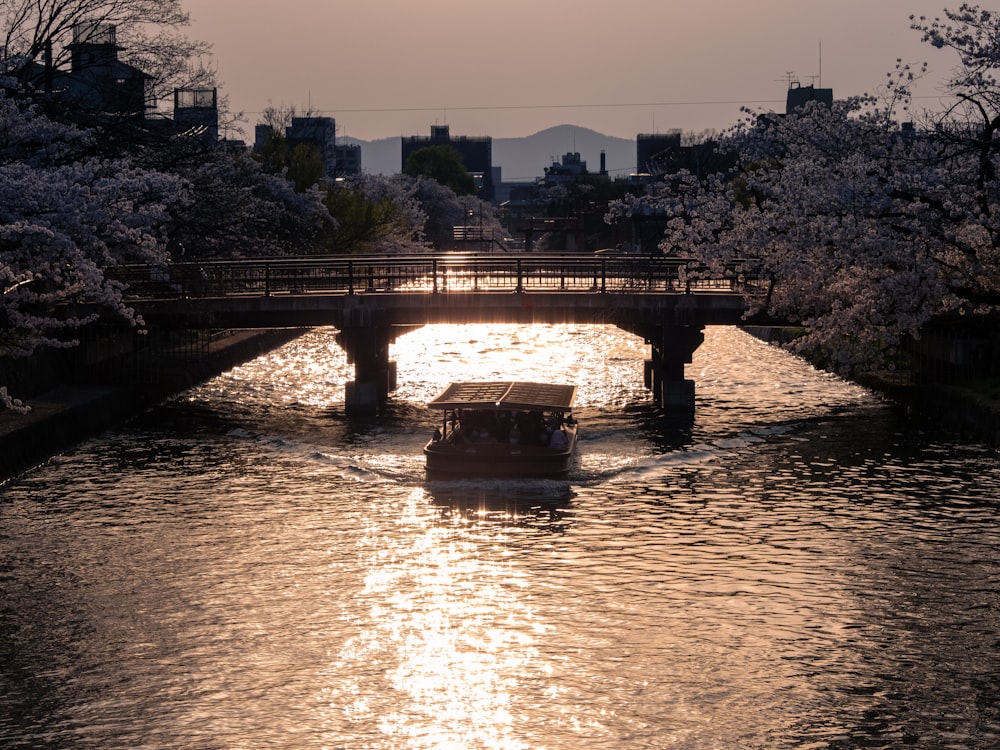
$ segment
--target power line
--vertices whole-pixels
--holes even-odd
[[[328,112],[335,112],[343,114],[372,113],[420,112],[491,111],[499,111],[565,109],[621,108],[723,105],[731,106],[736,105],[784,103],[784,100],[719,100],[623,103],[550,104],[528,105],[496,105],[462,106],[457,107],[443,105],[432,107],[395,107],[373,108],[334,108],[313,111]],[[264,111],[248,111],[249,114],[260,114]]]
[[[786,104],[786,99],[742,100],[697,100],[650,102],[596,103],[559,104],[450,106],[450,105],[406,107],[324,108],[309,111],[321,113],[354,114],[440,112],[505,111],[554,110],[565,109],[636,108],[694,106],[740,106],[772,104]],[[916,96],[913,100],[934,99],[941,99],[941,96]],[[263,114],[264,110],[254,111],[247,110],[245,114]]]

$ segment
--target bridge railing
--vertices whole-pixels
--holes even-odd
[[[319,293],[334,294],[496,292],[658,293],[745,292],[759,282],[755,266],[749,261],[712,269],[687,259],[625,255],[611,256],[549,255],[480,255],[457,253],[436,255],[404,255],[388,257],[287,258],[175,263],[165,266],[131,266],[123,270],[121,278],[131,298],[153,298],[262,296]]]

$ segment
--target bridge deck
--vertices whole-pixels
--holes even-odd
[[[345,409],[355,412],[377,411],[395,385],[395,363],[389,359],[389,346],[401,332],[431,323],[610,323],[644,338],[653,348],[644,374],[659,403],[666,409],[692,412],[694,407],[694,383],[684,378],[684,366],[703,339],[704,325],[740,323],[746,310],[746,296],[755,292],[757,280],[747,263],[712,270],[683,259],[631,257],[448,254],[443,256],[399,256],[388,258],[313,258],[179,264],[161,268],[128,268],[124,278],[130,302],[149,324],[185,328],[268,328],[333,326],[339,329],[338,340],[355,368],[355,380],[345,384]]]
[[[738,324],[746,308],[745,293],[754,291],[755,277],[747,263],[713,270],[682,259],[623,256],[599,257],[587,256],[487,255],[450,254],[443,256],[399,256],[388,258],[283,259],[179,264],[163,268],[131,268],[127,280],[130,301],[146,320],[177,326],[256,327],[375,325],[407,326],[453,322],[603,322],[620,324],[627,321],[670,318],[681,324]]]

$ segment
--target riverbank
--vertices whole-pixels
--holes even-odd
[[[994,448],[1000,448],[1000,400],[972,388],[959,385],[913,383],[906,373],[870,372],[856,376],[854,380],[912,416],[932,422],[957,433],[964,439],[987,444]],[[744,326],[742,330],[767,343],[780,345],[796,335],[795,329],[770,326]]]
[[[60,383],[29,399],[31,410],[25,415],[7,410],[0,412],[0,483],[11,479],[86,439],[138,414],[173,395],[242,363],[281,346],[302,334],[302,330],[237,331],[215,338],[208,346],[206,356],[194,366],[175,367],[165,371],[155,385],[133,386],[112,386],[88,384]]]
[[[302,334],[302,330],[235,331],[213,340],[206,357],[195,367],[178,367],[166,372],[155,386],[130,387],[59,383],[30,399],[31,411],[24,415],[9,411],[0,411],[0,484],[42,463],[48,459],[178,393],[228,369],[281,346]],[[1000,448],[1000,401],[968,388],[943,385],[915,385],[892,373],[870,373],[855,380],[912,415],[941,425],[958,433],[966,439]],[[762,341],[778,344],[782,339],[781,329],[766,327],[745,327],[746,331]]]
[[[1000,402],[970,388],[950,385],[922,385],[900,382],[890,373],[868,373],[857,378],[858,382],[909,413],[940,425],[959,434],[963,439],[987,444],[994,448],[1000,448]]]

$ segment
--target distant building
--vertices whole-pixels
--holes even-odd
[[[334,118],[318,116],[293,117],[291,125],[285,128],[284,136],[289,150],[299,145],[308,145],[316,148],[324,165],[323,179],[331,183],[337,177],[361,173],[361,147],[356,144],[336,144],[336,122]],[[273,131],[270,125],[260,123],[255,126],[255,135],[254,150],[259,152],[263,149]]]
[[[47,54],[40,81],[34,82],[78,120],[95,119],[99,121],[126,118],[142,118],[157,105],[149,90],[150,77],[139,69],[119,60],[116,29],[114,25],[94,22],[80,23],[72,29],[72,42],[68,47],[71,59],[69,72],[51,69],[51,54]]]
[[[677,131],[666,134],[637,134],[636,139],[636,172],[643,174],[654,174],[651,166],[655,161],[662,158],[664,154],[672,153],[681,147],[681,133]]]
[[[560,162],[555,163],[544,169],[543,183],[547,187],[569,184],[575,182],[582,176],[588,174],[586,161],[581,159],[580,152],[565,153]]]
[[[309,145],[315,147],[319,152],[324,168],[323,178],[331,182],[337,175],[336,126],[334,117],[293,117],[290,127],[286,128],[286,139],[289,150],[293,150],[298,145]]]
[[[459,154],[466,170],[472,174],[479,189],[479,197],[484,200],[493,200],[495,196],[494,179],[494,170],[492,162],[492,137],[474,137],[462,136],[453,138],[447,125],[433,125],[430,137],[422,136],[409,136],[401,138],[401,168],[405,166],[410,155],[419,149],[434,146],[450,146]]]
[[[736,165],[736,154],[721,152],[715,139],[689,145],[682,145],[681,136],[679,132],[669,134],[661,135],[638,134],[637,139],[637,172],[629,177],[631,182],[638,184],[654,182],[683,171],[700,178],[713,173],[728,172]]]
[[[123,122],[139,121],[145,131],[168,136],[193,136],[209,141],[218,141],[218,105],[216,88],[178,89],[174,92],[173,120],[156,113],[157,104],[150,83],[153,78],[138,68],[120,60],[119,55],[123,48],[118,45],[116,25],[97,22],[85,22],[72,27],[72,42],[66,47],[70,54],[70,67],[68,71],[53,68],[51,49],[46,50],[43,64],[31,63],[21,73],[23,79],[41,93],[49,113],[55,117],[69,119],[85,126]]]
[[[270,136],[273,132],[273,128],[269,125],[262,123],[255,124],[254,133],[254,143],[253,150],[259,152],[264,148]]]
[[[214,87],[203,89],[177,89],[174,93],[174,123],[179,132],[208,141],[213,142],[218,140],[218,118],[217,91]]]
[[[816,88],[812,85],[806,86],[801,86],[797,81],[792,81],[787,92],[786,99],[786,114],[790,114],[796,110],[804,107],[808,102],[815,101],[831,107],[833,103],[833,90],[829,88]]]
[[[728,171],[734,167],[736,162],[736,155],[720,153],[717,140],[708,140],[690,145],[681,145],[680,133],[665,139],[655,136],[638,135],[637,140],[637,161],[639,172],[632,176],[641,183],[640,175],[645,175],[648,183],[683,171],[700,178],[708,174]]]
[[[362,170],[362,150],[360,145],[343,143],[336,146],[336,171],[338,177],[361,174]]]

